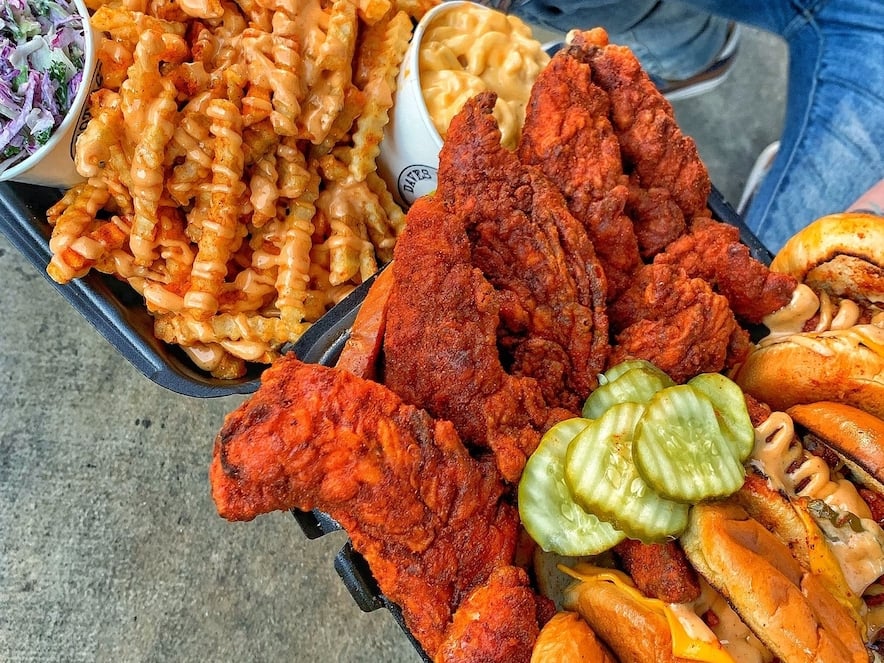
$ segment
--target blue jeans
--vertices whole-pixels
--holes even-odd
[[[612,42],[630,45],[648,71],[662,78],[686,78],[706,68],[723,42],[722,21],[735,20],[782,36],[789,47],[789,69],[786,112],[780,151],[745,215],[745,223],[771,251],[776,252],[788,238],[809,222],[823,215],[841,211],[884,176],[884,0],[686,0],[679,2],[638,0],[515,0],[510,10],[532,22],[561,31],[598,25],[607,28]]]

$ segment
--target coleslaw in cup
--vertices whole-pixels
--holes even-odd
[[[65,188],[84,180],[77,172],[74,161],[76,139],[89,121],[88,103],[89,93],[98,85],[97,52],[88,12],[83,0],[4,0],[0,6],[0,179]]]

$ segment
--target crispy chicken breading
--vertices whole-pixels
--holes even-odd
[[[287,355],[264,372],[258,392],[228,416],[216,440],[210,474],[213,498],[219,513],[229,520],[247,520],[273,510],[323,510],[345,528],[355,549],[364,556],[382,592],[401,607],[407,627],[431,656],[439,647],[455,609],[474,588],[485,583],[496,568],[511,564],[518,535],[518,511],[504,499],[505,488],[491,465],[472,459],[450,422],[434,421],[427,413],[405,403],[386,387],[341,370],[305,364]]]
[[[771,272],[769,268],[752,257],[748,247],[739,241],[739,229],[733,226],[708,219],[699,218],[694,221],[690,231],[670,244],[663,253],[656,256],[654,260],[655,264],[671,264],[679,266],[690,276],[704,279],[718,292],[726,297],[736,316],[743,321],[753,324],[761,323],[764,316],[788,304],[798,281],[790,275]]]
[[[420,199],[410,210],[405,242],[411,237],[420,246],[425,235],[431,243],[425,251],[401,253],[402,261],[395,257],[392,265],[394,280],[388,304],[388,320],[384,341],[384,383],[408,402],[417,403],[435,416],[452,421],[465,441],[493,449],[504,476],[518,476],[526,457],[539,443],[541,432],[550,424],[551,414],[536,380],[507,373],[500,363],[497,340],[501,304],[494,288],[469,261],[469,244],[461,218],[447,213],[437,199]],[[458,226],[457,240],[434,245],[437,238],[452,238],[451,225]]]
[[[632,219],[641,257],[646,260],[651,259],[686,232],[687,226],[682,212],[667,189],[657,187],[648,189],[643,188],[633,181],[630,185],[626,208],[627,213]]]
[[[541,73],[532,88],[518,152],[520,159],[525,163],[539,166],[564,195],[571,213],[586,226],[607,278],[609,299],[613,300],[627,287],[632,272],[642,263],[632,221],[623,213],[629,191],[624,173],[619,143],[609,120],[610,106],[608,95],[592,83],[586,52],[571,45],[559,51]]]
[[[711,187],[707,169],[699,157],[694,140],[682,133],[675,119],[671,104],[660,93],[631,50],[624,46],[609,44],[607,34],[601,28],[575,33],[571,44],[586,51],[594,83],[607,92],[611,105],[611,121],[619,143],[626,172],[634,172],[639,185],[646,189],[661,188],[669,191],[687,221],[704,212]]]
[[[552,601],[538,596],[531,588],[527,573],[521,568],[510,566],[496,569],[486,584],[476,589],[460,606],[455,614],[446,639],[435,656],[435,663],[527,663],[531,660],[533,645],[543,624],[554,614],[555,607]]]
[[[408,402],[424,408],[434,416],[452,421],[466,442],[493,450],[506,480],[517,481],[527,456],[538,445],[541,434],[553,423],[578,411],[604,366],[609,352],[604,276],[584,227],[570,215],[559,192],[535,169],[522,165],[515,155],[500,146],[500,134],[491,112],[494,95],[477,95],[452,122],[440,158],[438,194],[419,201],[410,209],[408,224],[398,240],[393,263],[394,281],[388,305],[384,355],[385,383]]]
[[[701,588],[698,575],[691,565],[677,540],[663,543],[645,543],[632,539],[626,539],[613,548],[624,569],[631,577],[640,591],[647,596],[659,599],[667,603],[685,603],[696,600],[700,596]]]
[[[611,306],[611,321],[617,337],[610,360],[612,365],[631,357],[645,359],[657,365],[679,384],[702,372],[718,372],[745,358],[749,345],[748,335],[737,323],[726,298],[713,292],[708,283],[701,279],[688,277],[684,271],[672,265],[652,264],[639,269],[634,284]]]

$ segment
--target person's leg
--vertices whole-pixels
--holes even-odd
[[[769,172],[757,190],[745,215],[746,224],[770,250],[776,252],[790,236],[821,215],[843,211],[862,193],[884,177],[884,58],[884,4],[879,0],[784,0],[762,3],[746,0],[685,0],[701,11],[710,11],[781,35],[788,44],[790,61],[785,122],[778,153]]]
[[[506,10],[531,23],[564,33],[572,29],[587,29],[591,27],[601,26],[610,32],[623,32],[642,22],[647,16],[656,10],[660,0],[488,0],[494,5],[501,1],[505,2]]]
[[[676,80],[689,78],[709,66],[721,50],[728,36],[729,22],[693,8],[681,2],[650,0],[514,0],[507,10],[530,23],[563,32],[574,28],[583,29],[602,27],[607,31],[611,42],[629,46],[649,73],[660,79]]]
[[[778,155],[747,211],[745,222],[769,249],[776,252],[791,235],[818,217],[845,210],[858,196],[884,177],[884,58],[884,5],[878,0],[817,0],[791,3],[795,8],[794,16],[780,31],[789,45],[790,61],[786,119]]]

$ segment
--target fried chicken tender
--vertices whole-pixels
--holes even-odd
[[[525,461],[548,426],[578,411],[604,367],[609,349],[604,276],[584,228],[567,210],[560,194],[537,169],[523,166],[515,155],[500,146],[500,134],[492,115],[494,95],[478,95],[453,119],[440,158],[438,194],[418,200],[409,212],[406,228],[398,239],[393,261],[394,281],[389,299],[384,347],[384,383],[405,400],[427,410],[434,417],[450,420],[466,442],[494,451],[501,474],[509,481],[517,481]]]
[[[615,343],[610,359],[611,365],[631,357],[651,361],[680,383],[702,372],[718,372],[744,359],[749,349],[748,333],[738,325],[726,298],[713,292],[708,283],[701,279],[688,277],[684,271],[672,265],[652,264],[643,267],[637,273],[635,281],[610,309],[611,323],[616,332]]]
[[[705,279],[718,292],[726,297],[732,309],[738,318],[748,323],[759,324],[765,316],[788,304],[797,285],[797,280],[790,275],[771,272],[769,268],[752,257],[748,247],[740,242],[739,229],[734,226],[704,218],[699,218],[694,221],[690,232],[670,244],[665,251],[654,258],[656,264],[674,264],[685,270],[688,276]]]
[[[534,643],[542,626],[556,611],[552,602],[537,595],[530,587],[527,573],[521,568],[509,566],[496,569],[486,584],[476,589],[460,606],[455,614],[446,639],[435,656],[434,663],[528,663],[531,658]]]
[[[675,541],[660,543],[645,543],[632,539],[625,539],[613,549],[617,555],[625,571],[630,575],[636,586],[644,595],[662,600],[668,603],[685,603],[698,599],[701,592],[699,578],[679,544]]]
[[[215,442],[210,474],[212,496],[220,515],[230,520],[249,520],[267,511],[295,509],[320,509],[341,524],[351,538],[354,549],[364,556],[382,593],[400,606],[407,627],[431,656],[439,649],[455,609],[473,589],[485,583],[496,568],[511,564],[518,535],[518,511],[504,499],[505,488],[491,465],[471,458],[450,422],[434,421],[427,413],[405,403],[389,389],[342,370],[305,364],[290,355],[278,359],[263,375],[258,392],[228,416]]]
[[[634,181],[630,184],[626,208],[627,213],[633,221],[634,231],[642,259],[650,260],[686,232],[687,226],[683,213],[673,199],[671,193],[666,189],[657,187],[648,189],[643,188]]]
[[[597,28],[589,31],[573,33],[571,44],[586,51],[594,82],[608,94],[612,108],[611,117],[613,127],[619,142],[626,172],[634,172],[640,185],[647,189],[661,188],[669,191],[687,221],[704,212],[711,187],[707,169],[699,157],[694,140],[682,133],[675,119],[672,107],[655,86],[629,47],[610,44],[605,30]]]
[[[559,190],[537,169],[524,166],[514,154],[500,146],[500,133],[493,116],[494,94],[477,96],[452,122],[447,135],[447,142],[440,155],[439,194],[450,213],[467,210],[468,231],[473,247],[471,258],[502,299],[501,322],[498,339],[508,355],[503,358],[514,375],[530,376],[540,382],[547,404],[574,409],[597,384],[597,375],[605,364],[609,348],[606,308],[607,278],[584,227],[569,212]],[[469,177],[465,164],[485,163],[480,181]],[[561,362],[564,368],[560,378],[552,365]]]
[[[393,277],[391,269],[382,269],[370,287],[353,322],[347,339],[335,364],[336,368],[347,370],[362,378],[383,382],[377,377],[378,367],[386,323],[387,304]]]
[[[518,152],[523,163],[539,166],[564,195],[570,212],[587,227],[607,279],[609,300],[613,300],[627,287],[631,274],[641,263],[638,244],[632,221],[623,213],[629,191],[623,170],[620,146],[609,119],[610,105],[608,95],[593,83],[586,51],[571,45],[558,51],[533,85]]]

